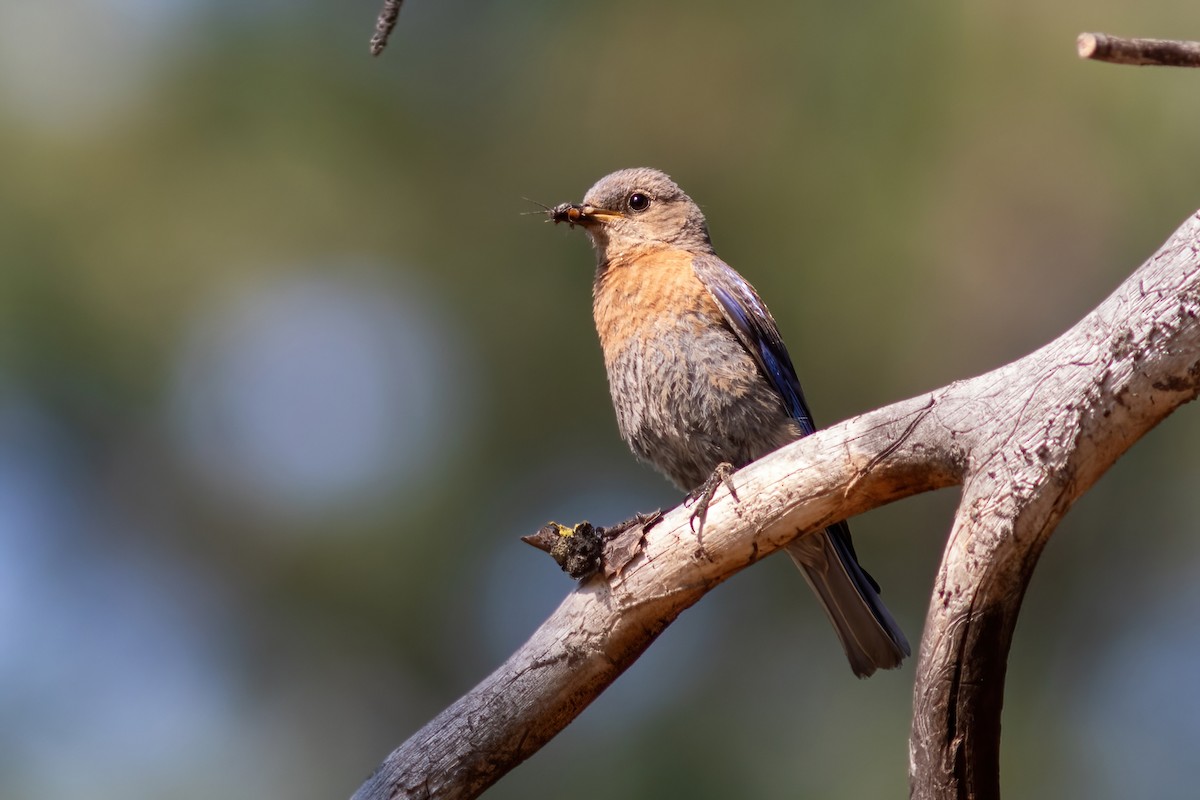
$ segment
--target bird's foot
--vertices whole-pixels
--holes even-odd
[[[723,484],[736,502],[738,498],[731,477],[735,469],[729,462],[721,462],[714,470],[707,480],[688,495],[684,502],[685,507],[694,507],[689,525],[696,534],[701,554],[707,556],[703,548],[702,535],[707,516],[708,510],[718,488]]]

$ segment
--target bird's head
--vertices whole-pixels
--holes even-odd
[[[711,244],[704,216],[699,207],[663,172],[649,168],[632,168],[611,173],[598,181],[586,194],[581,203],[563,203],[548,212],[553,221],[581,225],[589,235],[602,262],[643,247],[665,246],[697,252],[711,252]]]

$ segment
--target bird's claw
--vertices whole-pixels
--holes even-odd
[[[684,502],[684,507],[694,507],[688,524],[696,535],[701,554],[707,555],[703,549],[702,536],[709,507],[718,488],[722,485],[726,487],[734,500],[738,499],[731,477],[734,471],[733,465],[727,462],[721,462],[714,470],[707,480],[688,495]]]

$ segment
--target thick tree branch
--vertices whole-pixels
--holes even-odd
[[[1127,448],[1181,404],[1196,398],[1200,377],[1200,211],[1147,262],[1094,311],[1064,335],[1042,349],[981,379],[978,401],[987,409],[972,441],[962,500],[935,584],[919,656],[910,747],[912,794],[915,798],[999,798],[1000,712],[1008,651],[1021,602],[1038,557],[1059,520]]]
[[[556,734],[638,657],[667,625],[714,586],[805,532],[916,493],[962,482],[964,493],[933,593],[920,650],[910,753],[911,792],[919,798],[985,798],[998,796],[998,741],[1005,663],[1021,599],[1043,545],[1061,516],[1129,446],[1179,405],[1197,396],[1200,377],[1200,211],[1106,301],[1059,339],[1018,361],[987,374],[849,420],[785,447],[733,475],[739,502],[721,490],[711,507],[700,552],[685,509],[677,508],[646,534],[641,553],[610,580],[600,573],[582,583],[506,663],[393,752],[355,795],[356,800],[404,797],[474,797]]]
[[[798,531],[819,529],[831,522],[907,495],[954,484],[959,478],[960,455],[948,438],[938,436],[933,396],[923,396],[847,421],[771,455],[734,475],[740,503],[731,502],[727,492],[720,492],[711,507],[704,532],[704,553],[699,551],[689,508],[676,508],[648,532],[640,555],[609,582],[600,573],[583,582],[512,657],[480,684],[396,749],[354,797],[360,800],[400,797],[473,797],[552,738],[640,655],[667,625],[714,586],[792,540]]]

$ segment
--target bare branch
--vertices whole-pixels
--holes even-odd
[[[475,797],[555,735],[625,670],[682,611],[728,577],[778,549],[798,535],[918,492],[963,483],[963,497],[939,572],[920,649],[910,750],[911,793],[918,798],[990,798],[998,796],[998,741],[1006,659],[1021,599],[1042,548],[1061,516],[1132,443],[1200,389],[1200,211],[1105,302],[1060,338],[1024,358],[984,375],[853,418],[791,444],[733,475],[739,502],[720,491],[710,509],[702,554],[689,525],[691,511],[677,507],[647,532],[624,571],[599,572],[582,583],[506,663],[393,752],[356,794],[354,799]]]
[[[370,52],[372,56],[379,56],[386,47],[390,36],[397,20],[403,0],[386,0],[376,20],[375,31],[369,43]]]
[[[1076,41],[1080,58],[1103,61],[1116,64],[1200,67],[1200,42],[1116,37],[1102,33],[1081,33]]]
[[[1200,381],[1200,214],[1196,213],[1152,257],[1094,311],[1063,336],[1029,356],[978,379],[982,418],[996,420],[972,443],[962,499],[934,587],[919,655],[910,746],[910,777],[913,799],[999,798],[1000,715],[1008,653],[1020,605],[1038,557],[1059,520],[1125,450],[1181,404],[1196,398]]]
[[[766,457],[733,476],[740,503],[719,492],[710,509],[701,554],[690,524],[692,510],[678,506],[647,532],[641,552],[619,573],[606,580],[602,571],[582,583],[518,651],[495,672],[394,751],[355,796],[356,800],[402,797],[474,797],[560,731],[632,663],[677,615],[722,581],[788,543],[801,531],[823,529],[828,523],[910,494],[951,485],[959,479],[956,453],[937,449],[939,425],[933,418],[935,399],[926,395],[839,424]],[[914,449],[910,444],[924,425],[930,429]]]

